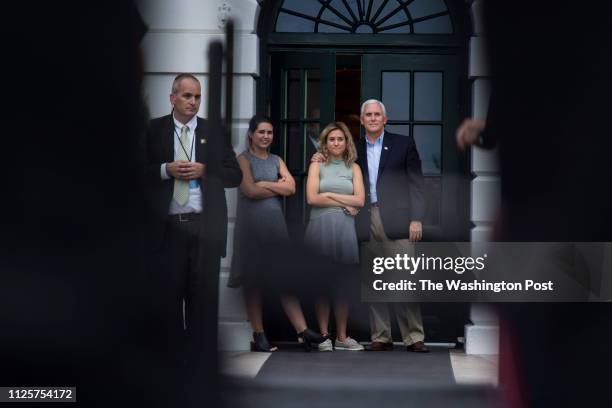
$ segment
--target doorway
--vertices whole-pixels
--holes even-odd
[[[359,108],[363,101],[372,98],[381,99],[386,106],[389,120],[386,129],[391,132],[413,136],[422,162],[422,170],[425,178],[426,210],[424,222],[424,241],[469,241],[469,180],[466,160],[457,150],[454,144],[454,132],[462,116],[459,104],[462,83],[459,79],[459,57],[453,55],[389,54],[330,52],[305,52],[300,53],[288,52],[272,53],[271,101],[273,121],[280,124],[272,151],[284,158],[297,184],[297,193],[286,200],[286,217],[293,239],[300,239],[308,219],[309,208],[305,203],[305,183],[310,160],[316,149],[319,131],[330,121],[339,120],[347,124],[355,140],[360,137]]]
[[[388,109],[388,131],[415,137],[426,184],[427,213],[424,222],[424,241],[469,241],[470,221],[470,172],[468,158],[458,152],[454,144],[454,131],[469,109],[469,86],[467,71],[467,48],[469,19],[466,3],[460,0],[396,1],[361,0],[357,1],[279,0],[263,3],[259,25],[261,77],[258,83],[258,111],[270,115],[275,125],[275,140],[272,151],[284,159],[296,181],[296,194],[285,200],[285,214],[292,239],[301,240],[310,213],[305,200],[305,183],[310,159],[316,150],[316,139],[323,126],[334,120],[346,122],[354,138],[360,137],[359,108],[364,99],[381,99]],[[468,304],[430,304],[422,306],[428,341],[453,342],[463,334],[463,326],[468,314]],[[268,330],[273,338],[295,340],[278,304],[266,308]],[[368,320],[367,311],[362,307],[350,316],[362,322]],[[361,340],[369,339],[367,323],[356,336]],[[312,312],[312,307],[305,303],[304,312]],[[315,321],[310,313],[309,322]]]

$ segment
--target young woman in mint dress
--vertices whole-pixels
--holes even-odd
[[[307,246],[333,263],[345,265],[354,265],[359,263],[358,243],[355,228],[355,215],[364,204],[365,196],[363,178],[360,168],[355,162],[357,157],[354,142],[349,130],[343,122],[332,122],[324,128],[319,137],[319,149],[325,160],[321,162],[314,162],[310,164],[307,181],[307,202],[312,206],[308,225],[305,236]],[[334,312],[336,324],[335,350],[363,350],[363,346],[347,335],[348,303],[338,292],[334,300]],[[330,300],[320,298],[316,303],[316,312],[321,334],[327,338],[329,332]],[[331,351],[335,348],[330,338],[318,346],[320,351]],[[337,288],[344,285],[340,281]]]

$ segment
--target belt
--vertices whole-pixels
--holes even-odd
[[[371,203],[371,207],[379,208],[380,207],[380,203],[378,202],[373,202],[375,203]]]
[[[184,213],[180,214],[173,214],[168,216],[171,221],[179,223],[196,221],[200,219],[201,215],[201,213]]]

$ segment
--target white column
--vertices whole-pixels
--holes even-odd
[[[471,171],[475,176],[471,185],[471,219],[475,226],[471,232],[471,241],[476,242],[488,241],[492,238],[493,224],[500,209],[500,176],[496,151],[489,151],[474,147],[470,150],[472,155]],[[472,116],[482,120],[486,119],[490,93],[489,69],[486,59],[485,40],[483,36],[482,11],[483,0],[476,0],[471,3],[471,12],[474,30],[474,34],[470,40],[469,59],[469,75],[472,82]],[[470,311],[471,324],[465,326],[465,349],[467,354],[498,354],[499,348],[499,330],[498,321],[495,311],[489,306],[485,304],[472,304]]]

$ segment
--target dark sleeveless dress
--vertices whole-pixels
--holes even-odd
[[[267,284],[264,277],[269,268],[266,259],[273,257],[280,244],[286,245],[289,239],[284,216],[282,210],[282,202],[279,196],[261,199],[252,199],[247,197],[239,190],[237,213],[237,219],[235,224],[233,253],[228,286],[234,288],[242,286],[260,286]],[[267,159],[263,160],[246,151],[241,154],[249,161],[254,182],[263,181],[277,181],[279,177],[280,158],[270,153]]]

